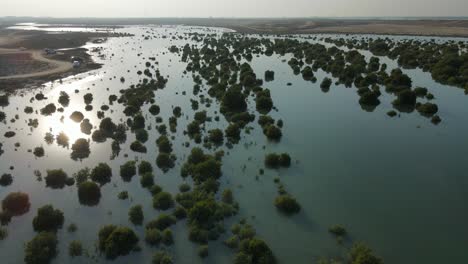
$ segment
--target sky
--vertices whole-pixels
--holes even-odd
[[[427,16],[468,16],[468,0],[171,0],[167,1],[155,0],[16,0],[0,0],[0,16],[38,16],[61,17],[388,17]]]

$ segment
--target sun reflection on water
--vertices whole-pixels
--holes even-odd
[[[54,87],[58,83],[48,83],[50,90],[47,95],[51,102],[55,102],[58,108],[62,106],[56,103],[57,102],[62,91],[70,95],[71,99],[70,103],[65,107],[65,111],[61,113],[59,111],[53,115],[44,118],[44,133],[50,133],[54,136],[55,140],[60,133],[63,133],[69,138],[69,148],[78,138],[83,138],[88,139],[90,136],[81,132],[80,123],[77,123],[70,119],[70,116],[73,111],[80,111],[84,110],[84,105],[82,101],[82,97],[81,92],[91,85],[92,82],[97,80],[102,77],[102,73],[97,72],[89,75],[78,78],[75,75],[64,79],[62,83]],[[78,92],[81,94],[77,96],[78,100],[72,98]],[[93,120],[83,112],[86,118]]]
[[[77,139],[82,138],[87,138],[89,137],[81,132],[80,124],[73,121],[68,117],[66,115],[62,115],[64,116],[63,120],[61,120],[61,115],[53,118],[49,118],[47,123],[48,131],[48,132],[52,133],[55,137],[59,135],[62,132],[68,136],[69,140],[69,145],[71,146]]]

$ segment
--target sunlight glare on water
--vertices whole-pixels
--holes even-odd
[[[47,123],[44,125],[49,128],[48,132],[52,133],[54,136],[58,136],[61,132],[65,133],[68,136],[70,144],[73,144],[77,139],[82,138],[86,135],[81,132],[79,123],[76,123],[67,117],[64,117],[63,121],[60,120],[60,117],[56,118],[53,118],[47,119]]]
[[[70,115],[72,114],[74,109],[83,109],[85,105],[82,96],[89,92],[87,87],[93,82],[102,77],[102,74],[97,73],[78,80],[72,77],[63,80],[63,84],[54,87],[52,82],[47,85],[52,89],[46,93],[46,96],[53,101],[57,102],[60,96],[60,92],[64,91],[71,95],[78,92],[80,101],[72,97],[68,106],[64,108],[64,113],[57,112],[53,116],[42,119],[44,120],[41,124],[43,135],[50,133],[56,137],[62,132],[68,136],[70,147],[78,138],[89,138],[89,136],[81,132],[80,123],[77,123],[70,119]],[[92,122],[98,119],[94,115],[90,115],[91,112],[82,112],[86,118],[91,120]],[[60,108],[60,105],[56,106]]]

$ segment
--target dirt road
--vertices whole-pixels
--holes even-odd
[[[29,53],[32,59],[46,63],[52,66],[49,70],[35,72],[24,74],[6,76],[0,77],[0,80],[25,78],[38,77],[64,72],[68,71],[72,69],[72,65],[70,62],[53,60],[43,56],[43,52],[38,50],[25,50],[27,51],[16,49],[0,49],[0,54]]]

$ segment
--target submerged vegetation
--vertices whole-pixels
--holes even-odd
[[[162,210],[166,210],[174,206],[174,202],[171,194],[166,192],[159,192],[153,196],[153,207],[156,209]]]
[[[33,239],[26,244],[25,249],[25,253],[24,262],[27,264],[39,264],[37,263],[46,264],[51,263],[52,259],[56,256],[58,252],[57,247],[58,242],[57,238],[55,234],[50,232],[41,232],[36,235]]]
[[[62,169],[56,169],[54,170],[48,170],[47,172],[47,176],[45,177],[46,185],[47,186],[54,189],[59,189],[64,188],[67,183],[69,178],[68,177],[67,173]]]
[[[166,89],[170,76],[165,75],[163,62],[142,52],[137,55],[143,60],[127,73],[136,75],[108,78],[121,81],[100,96],[88,87],[86,94],[77,89],[80,103],[85,102],[85,114],[70,106],[71,96],[62,91],[57,101],[51,102],[40,92],[30,99],[41,103],[33,106],[22,106],[18,113],[31,117],[27,133],[44,128],[32,117],[42,115],[42,120],[60,118],[57,124],[44,122],[47,148],[52,148],[55,139],[63,152],[69,151],[73,164],[85,163],[71,178],[64,169],[46,170],[45,185],[53,189],[67,188],[63,191],[77,192],[81,210],[105,209],[110,217],[114,208],[108,208],[109,199],[102,199],[104,208],[84,208],[98,205],[103,195],[110,194],[128,214],[128,220],[138,231],[143,225],[144,243],[159,249],[152,258],[152,263],[173,263],[171,246],[179,236],[173,225],[187,225],[187,239],[197,244],[199,258],[205,258],[217,252],[212,243],[222,237],[226,246],[234,251],[234,263],[275,264],[277,260],[269,245],[257,235],[255,229],[244,220],[232,227],[230,236],[226,236],[225,222],[241,211],[235,197],[244,186],[238,182],[238,176],[252,177],[260,183],[272,173],[280,174],[274,180],[279,190],[272,206],[289,217],[302,211],[301,206],[292,193],[287,192],[279,177],[293,164],[289,153],[274,153],[290,143],[292,135],[282,108],[285,101],[275,102],[285,93],[294,93],[293,80],[279,80],[284,71],[256,72],[252,61],[261,56],[276,56],[284,62],[294,78],[328,95],[344,87],[349,88],[357,106],[370,113],[380,105],[387,105],[385,112],[394,121],[405,114],[413,112],[426,117],[434,124],[441,123],[444,105],[438,106],[432,88],[417,87],[405,69],[419,68],[429,73],[436,82],[468,89],[467,48],[453,42],[442,45],[432,41],[394,41],[388,38],[338,38],[310,36],[301,38],[274,36],[270,37],[236,34],[170,33],[159,37],[171,39],[171,46],[158,55],[169,54],[178,59],[185,68],[182,75],[173,78],[191,79],[194,84],[181,91],[173,82],[161,96],[159,90]],[[57,233],[64,223],[64,213],[50,205],[37,205],[38,210],[32,224],[38,234],[26,245],[25,263],[50,263],[57,253]],[[131,228],[106,224],[98,233],[98,252],[110,260],[144,249],[138,245],[140,239]],[[7,195],[2,202],[1,223],[6,224],[15,216],[25,214],[31,207],[28,194],[19,192]],[[13,113],[0,111],[0,122],[7,125],[0,148],[0,156],[3,146],[19,151],[22,143],[8,142],[23,136],[24,132],[12,125],[22,119]],[[343,262],[355,264],[375,264],[384,263],[366,245],[354,244]],[[57,151],[35,145],[29,151],[46,164],[48,156],[57,157]],[[80,241],[72,240],[67,250],[71,257],[88,257]],[[345,227],[337,225],[329,228],[329,232],[340,239],[348,235]],[[0,178],[0,186],[7,188],[13,181],[12,174],[4,173]],[[388,68],[384,56],[393,59],[400,67],[394,69]],[[0,99],[0,108],[9,107],[10,98],[2,95]],[[238,165],[238,156],[228,156],[241,151],[247,163]],[[151,213],[143,209],[149,206],[157,210],[157,216],[147,221]],[[250,175],[248,168],[255,162],[260,175]],[[158,37],[148,31],[143,36],[144,41]],[[71,124],[79,127],[79,136],[71,132]],[[113,168],[119,170],[121,178],[113,178]],[[39,181],[43,179],[39,169],[33,172]],[[361,50],[368,50],[375,56],[363,56]],[[111,161],[102,154],[112,150]],[[146,195],[146,205],[136,198]],[[15,183],[22,172],[11,172],[15,177]],[[294,166],[300,162],[294,151]],[[183,46],[178,46],[179,41],[188,42]],[[243,168],[240,174],[234,167]],[[180,172],[181,179],[173,178]],[[140,194],[132,188],[141,188]],[[228,161],[223,165],[224,154]],[[283,81],[280,88],[274,86]]]
[[[289,155],[290,154],[285,153],[279,154],[274,153],[270,153],[265,156],[265,165],[270,168],[287,167],[285,168],[290,167],[291,163],[291,159]]]
[[[147,152],[147,148],[139,141],[135,141],[131,143],[130,148],[132,151],[141,153],[145,153]]]
[[[70,119],[77,123],[79,123],[84,119],[84,115],[80,112],[78,111],[73,112],[70,116]]]
[[[3,212],[9,214],[9,215],[18,216],[24,214],[29,211],[30,205],[29,197],[28,194],[20,192],[12,192],[7,195],[2,201],[2,208]]]
[[[40,109],[41,114],[47,116],[51,115],[56,112],[56,106],[52,103],[49,104],[44,107],[45,108]]]
[[[0,186],[4,186],[3,187],[11,185],[12,181],[13,183],[13,178],[11,174],[4,173],[4,175],[3,173],[1,177],[0,175]]]
[[[301,207],[298,202],[294,198],[287,194],[282,194],[284,195],[279,195],[275,200],[275,206],[276,206],[278,210],[287,214],[294,214],[298,213],[301,209]]]
[[[330,233],[338,237],[343,237],[347,235],[347,231],[346,230],[343,226],[339,225],[335,225],[333,226],[332,226],[328,229]]]
[[[89,157],[90,153],[90,148],[89,141],[83,138],[79,138],[81,139],[77,139],[70,149],[72,149],[71,158],[75,160],[79,159],[83,159]]]
[[[352,247],[349,252],[349,259],[350,263],[357,264],[383,264],[383,262],[380,258],[376,256],[370,248],[365,245],[361,243],[357,243],[352,246]]]
[[[75,241],[71,241],[68,248],[69,255],[72,257],[75,257],[82,256],[83,252],[83,247],[80,241],[74,240]]]
[[[63,226],[64,220],[63,212],[57,209],[54,209],[51,205],[47,205],[42,207],[37,210],[37,216],[33,220],[33,227],[36,232],[46,231],[49,232],[55,232]]]
[[[119,256],[123,256],[128,255],[131,251],[135,249],[139,240],[134,231],[129,228],[120,226],[108,225],[102,227],[99,232],[99,240],[98,247],[99,251],[105,255],[109,259],[114,259]]]
[[[135,225],[142,225],[144,217],[142,207],[141,205],[137,205],[132,207],[131,207],[129,211],[129,220]]]
[[[152,264],[171,264],[173,263],[173,259],[169,253],[165,251],[157,251],[153,256],[152,260]]]
[[[132,177],[136,175],[136,162],[134,161],[129,161],[127,162],[121,166],[120,167],[120,174],[124,181],[130,181]]]
[[[0,227],[0,241],[2,241],[8,237],[8,232],[6,228]]]
[[[106,163],[99,163],[96,167],[91,170],[91,172],[90,176],[92,180],[100,184],[101,185],[103,185],[109,182],[112,176],[112,170],[108,164]]]
[[[101,192],[99,187],[96,183],[89,181],[84,181],[78,185],[78,197],[81,204],[89,206],[93,206],[98,204],[101,197]]]

